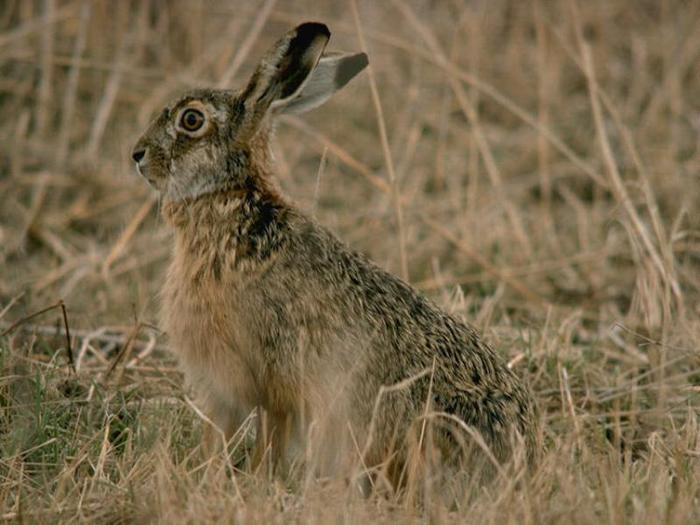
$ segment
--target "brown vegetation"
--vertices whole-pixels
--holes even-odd
[[[490,1],[295,2],[10,0],[0,8],[0,517],[33,521],[205,521],[391,522],[429,520],[439,522],[698,523],[700,444],[697,418],[700,329],[700,80],[700,3],[685,1]],[[493,485],[463,489],[447,505],[431,483],[412,489],[420,494],[376,494],[366,499],[342,481],[312,479],[268,480],[229,470],[248,444],[244,427],[231,461],[198,463],[200,419],[156,325],[157,295],[172,242],[153,195],[134,173],[128,153],[145,124],[166,99],[188,87],[239,85],[265,48],[286,28],[312,18],[330,25],[333,49],[367,50],[372,68],[316,112],[281,123],[275,145],[282,190],[356,248],[409,281],[454,313],[475,323],[533,389],[543,418],[545,456],[532,476],[513,463]],[[70,341],[68,345],[59,300],[66,304]],[[76,372],[67,364],[70,347]]]

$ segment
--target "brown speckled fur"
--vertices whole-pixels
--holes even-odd
[[[416,419],[427,411],[451,414],[480,433],[498,460],[509,458],[515,435],[522,436],[529,459],[537,455],[535,407],[527,388],[471,327],[444,312],[410,286],[353,251],[277,193],[272,184],[273,170],[268,144],[275,100],[296,90],[307,74],[294,76],[290,71],[313,71],[329,37],[326,27],[319,24],[303,24],[283,37],[266,56],[243,92],[200,90],[188,94],[162,112],[139,141],[134,151],[147,152],[139,170],[164,196],[163,214],[175,230],[175,246],[162,295],[164,326],[189,382],[197,390],[202,409],[229,438],[252,410],[263,409],[255,461],[269,448],[276,463],[312,449],[318,465],[331,470],[361,449],[366,466],[384,463],[392,454],[394,470],[401,470]],[[187,107],[200,108],[207,121],[195,136],[178,129],[176,118]],[[435,430],[434,441],[444,457],[453,457],[461,442],[449,430]],[[379,392],[413,377],[403,388]],[[209,430],[208,443],[217,441]]]

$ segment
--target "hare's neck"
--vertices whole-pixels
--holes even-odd
[[[235,254],[236,262],[262,260],[272,255],[281,244],[282,235],[290,208],[279,195],[268,190],[229,190],[205,195],[193,201],[184,201],[165,204],[163,211],[165,218],[176,229],[176,251],[183,255],[202,257],[207,259],[223,257],[228,260]]]

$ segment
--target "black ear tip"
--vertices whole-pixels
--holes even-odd
[[[305,22],[296,27],[297,38],[303,41],[310,41],[320,36],[324,36],[326,39],[330,38],[330,30],[325,24],[317,22]]]

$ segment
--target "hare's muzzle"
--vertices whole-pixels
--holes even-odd
[[[148,152],[147,148],[137,144],[132,151],[131,157],[136,164],[137,169],[140,175],[146,179],[150,184],[153,184],[152,178],[148,176],[147,170],[148,162]]]

